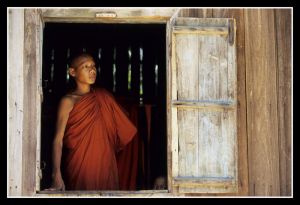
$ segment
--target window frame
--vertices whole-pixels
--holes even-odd
[[[166,60],[167,66],[166,71],[167,77],[166,82],[169,86],[169,70],[171,65],[169,65],[169,53],[170,43],[168,37],[171,36],[167,34],[170,29],[170,20],[176,16],[177,16],[180,10],[179,8],[155,9],[117,9],[115,8],[111,9],[78,9],[75,13],[75,9],[38,9],[39,17],[44,27],[45,22],[83,23],[111,23],[120,24],[124,23],[137,24],[149,23],[162,24],[166,24]],[[40,191],[40,184],[41,171],[40,162],[40,152],[41,146],[40,144],[41,138],[40,134],[41,124],[40,120],[37,125],[38,129],[36,141],[37,141],[36,171],[35,190],[33,194],[36,196],[84,196],[82,197],[96,196],[168,196],[172,195],[171,172],[170,168],[171,166],[171,160],[169,160],[171,153],[171,148],[169,143],[169,139],[171,136],[169,133],[169,126],[167,126],[167,176],[168,189],[164,190],[149,190],[127,191],[72,191],[58,192]],[[99,14],[105,15],[104,13],[116,14],[117,17],[113,18],[109,17],[94,17]],[[41,65],[36,68],[39,72],[43,71]],[[42,45],[42,34],[39,40],[41,40],[39,45]],[[169,106],[169,99],[167,99],[167,110]],[[39,107],[39,115],[42,113]],[[39,84],[41,88],[41,78]],[[169,92],[167,88],[167,97]],[[40,101],[42,103],[42,96]],[[42,95],[42,89],[41,92],[41,97]],[[41,56],[40,59],[42,63]]]

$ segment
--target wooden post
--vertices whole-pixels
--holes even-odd
[[[280,196],[291,196],[291,129],[291,64],[291,10],[287,9],[275,9],[275,17],[277,48],[277,60],[278,84],[277,88],[278,110],[278,115],[279,125],[278,129],[279,139],[280,175]]]
[[[34,195],[36,190],[36,184],[39,174],[39,152],[40,134],[41,98],[41,52],[41,35],[40,37],[42,23],[37,9],[25,9],[24,12],[24,62],[23,60],[24,66],[23,74],[24,80],[24,108],[23,113],[24,117],[23,124],[22,165],[22,195]]]
[[[262,9],[256,10],[250,9],[245,11],[245,49],[246,75],[247,115],[248,148],[249,166],[249,195],[277,196],[280,195],[279,157],[278,140],[278,124],[277,101],[277,83],[276,46],[276,37],[274,21],[274,10],[266,9]]]
[[[22,165],[23,155],[22,151],[23,121],[23,114],[24,108],[23,104],[24,88],[23,70],[24,46],[24,9],[9,9],[9,44],[9,48],[8,75],[8,107],[9,105],[8,114],[8,160],[7,164],[8,168],[7,178],[8,176],[7,191],[9,196],[20,196],[22,191],[22,178],[23,176],[21,171],[22,169]]]

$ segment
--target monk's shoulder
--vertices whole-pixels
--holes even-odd
[[[63,96],[60,101],[60,105],[59,103],[60,110],[68,112],[68,111],[72,110],[72,109],[74,105],[76,100],[70,95],[66,94],[68,95]]]

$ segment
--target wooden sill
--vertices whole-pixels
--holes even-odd
[[[80,197],[95,197],[100,196],[119,197],[147,197],[172,196],[172,194],[167,190],[140,190],[136,191],[37,191],[36,196],[65,197],[73,197],[71,196]]]

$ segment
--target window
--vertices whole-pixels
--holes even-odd
[[[41,149],[41,160],[43,165],[40,191],[51,187],[52,153],[51,145],[55,134],[56,116],[59,101],[69,90],[70,86],[75,85],[68,73],[70,57],[78,52],[87,52],[93,56],[96,64],[97,72],[97,79],[93,86],[102,87],[110,91],[115,97],[118,102],[128,113],[129,117],[138,129],[138,134],[117,157],[120,185],[120,190],[149,190],[154,189],[155,178],[167,176],[167,163],[166,156],[167,152],[166,137],[166,106],[165,43],[166,34],[164,24],[107,24],[59,23],[46,23],[44,30],[43,63],[43,90],[44,100],[42,104]]]

